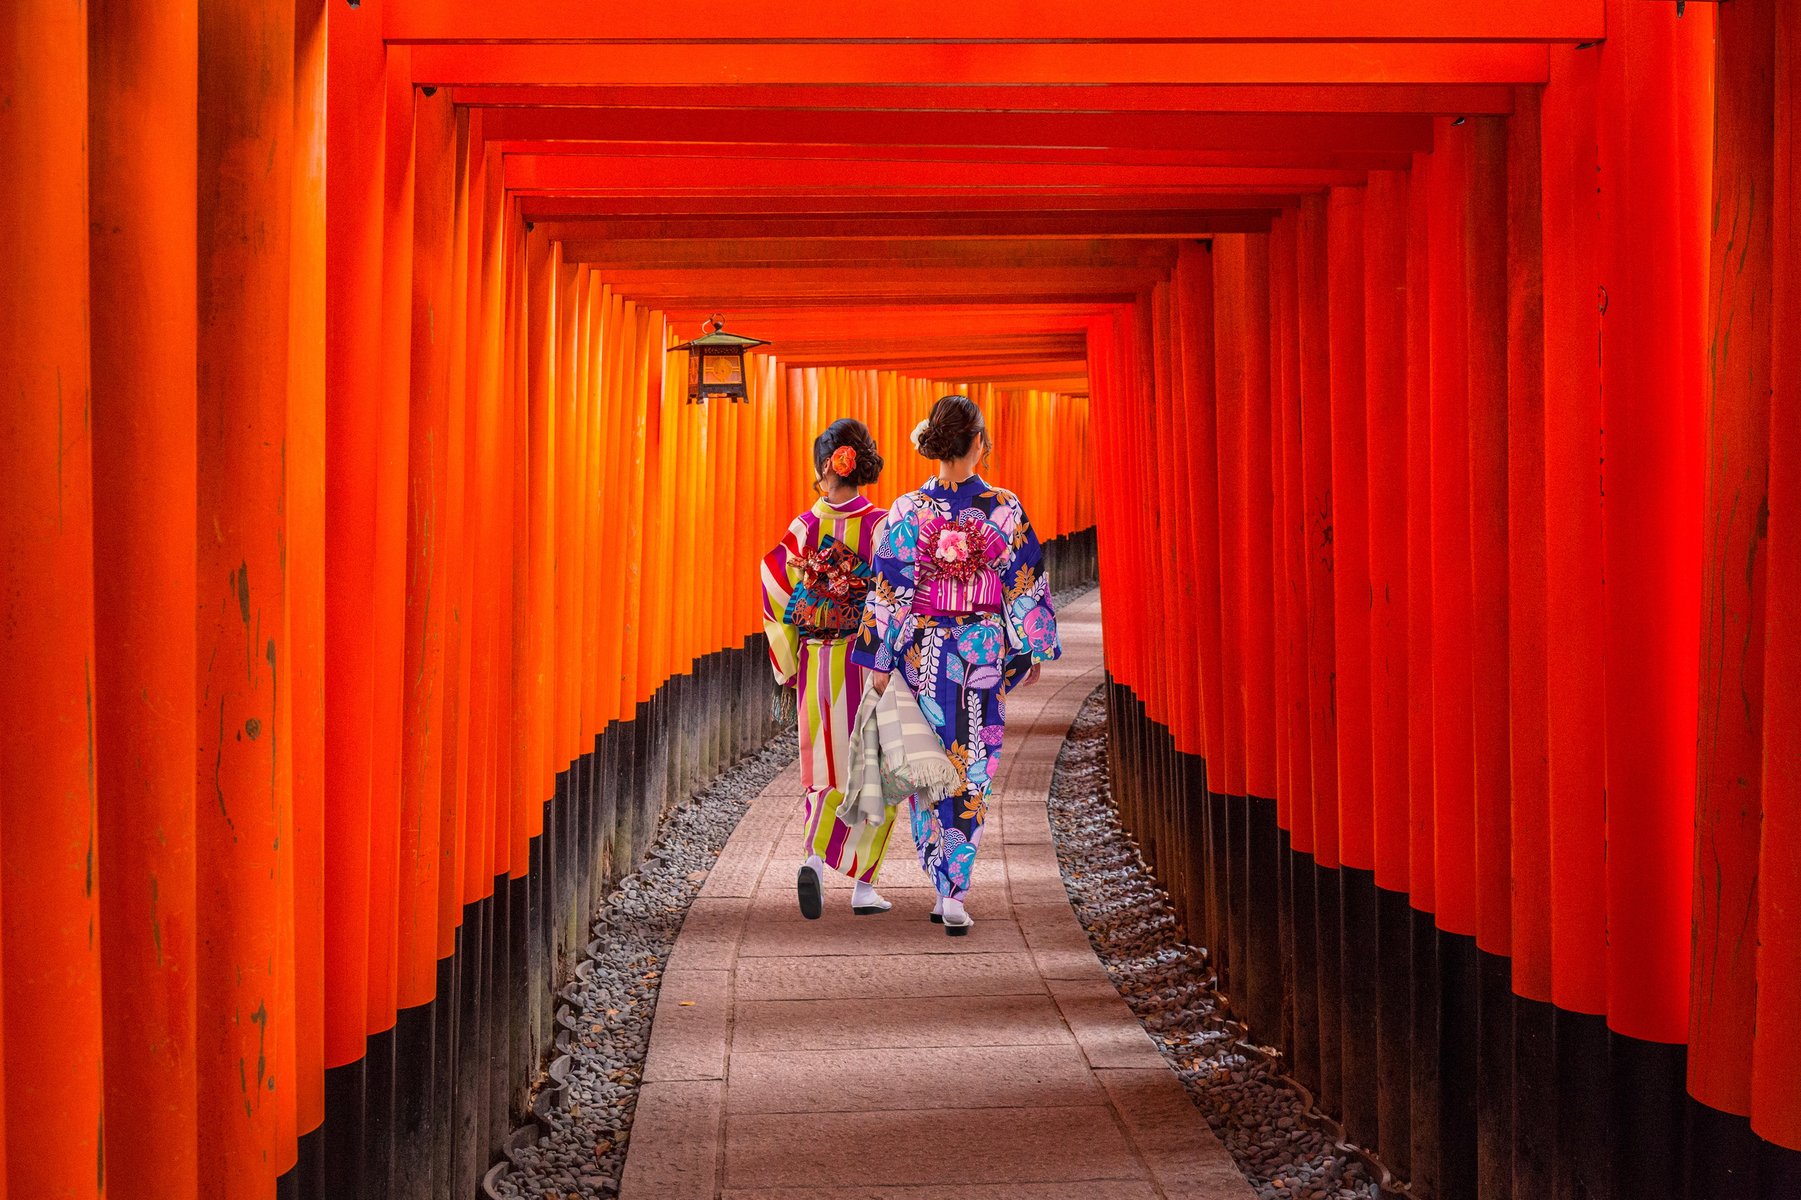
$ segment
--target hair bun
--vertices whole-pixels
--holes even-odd
[[[862,422],[852,418],[842,418],[832,423],[814,442],[814,464],[821,477],[830,472],[848,485],[859,487],[873,484],[879,479],[883,466],[883,460],[869,431]]]
[[[915,444],[922,456],[941,462],[957,461],[968,455],[980,437],[986,445],[985,424],[979,407],[966,396],[958,394],[942,396],[934,406],[928,419],[915,429]]]

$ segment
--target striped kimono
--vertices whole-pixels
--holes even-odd
[[[797,612],[796,593],[809,600],[803,581],[808,569],[836,546],[868,565],[873,553],[876,526],[887,513],[860,495],[838,505],[822,498],[793,521],[783,539],[762,561],[764,623],[776,682],[796,688],[801,773],[805,799],[805,854],[817,854],[831,868],[868,884],[876,881],[894,826],[893,814],[883,824],[848,826],[836,816],[851,769],[849,745],[852,719],[859,707],[867,675],[849,663],[849,648],[861,610],[860,600],[848,614],[848,627],[833,637],[804,632],[795,624],[813,625]]]
[[[1041,545],[1017,497],[974,476],[954,486],[932,478],[918,490],[901,496],[878,530],[874,558],[876,578],[867,596],[861,631],[851,651],[851,661],[877,672],[899,670],[960,775],[958,785],[935,804],[911,798],[911,824],[920,864],[940,895],[963,901],[969,889],[1003,741],[1006,693],[1037,664],[1059,657],[1060,648],[1048,577],[1043,574]]]

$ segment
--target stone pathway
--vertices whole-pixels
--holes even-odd
[[[896,908],[884,916],[853,917],[846,880],[829,879],[824,919],[802,920],[793,897],[801,828],[798,767],[786,769],[753,803],[706,880],[665,968],[621,1190],[624,1200],[777,1200],[793,1197],[1078,1200],[1240,1200],[1253,1194],[1100,965],[1067,900],[1045,807],[1056,756],[1076,711],[1102,677],[1099,592],[1091,592],[1062,612],[1065,656],[1009,701],[1007,745],[969,902],[977,927],[956,940],[926,920],[934,894],[915,861],[904,823],[897,831],[879,887]]]

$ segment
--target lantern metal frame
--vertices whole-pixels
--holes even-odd
[[[687,351],[689,355],[687,398],[689,403],[705,403],[707,399],[728,398],[735,403],[749,399],[745,381],[744,354],[747,349],[770,344],[765,340],[725,332],[722,317],[715,315],[703,324],[703,336],[670,348],[668,352]]]

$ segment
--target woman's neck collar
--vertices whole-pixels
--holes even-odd
[[[967,471],[959,473],[951,471],[946,464],[940,463],[936,479],[940,486],[950,490],[956,490],[979,477],[979,465],[970,467]]]

